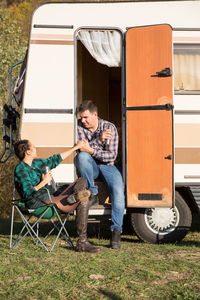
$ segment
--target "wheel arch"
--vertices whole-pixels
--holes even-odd
[[[176,187],[175,190],[179,193],[190,209],[192,214],[197,214],[199,213],[199,209],[192,193],[189,186],[179,186],[181,187]]]

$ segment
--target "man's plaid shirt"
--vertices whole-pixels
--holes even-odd
[[[42,174],[44,174],[44,170],[45,166],[49,166],[50,169],[52,169],[59,165],[62,160],[60,154],[58,154],[48,158],[49,159],[34,159],[31,166],[22,161],[16,166],[14,174],[14,178],[15,186],[21,198],[25,199],[29,199],[33,197],[38,195],[40,192],[40,190],[38,191],[33,187],[36,186],[41,182],[42,178]]]
[[[117,130],[114,124],[99,118],[98,120],[99,122],[97,130],[94,132],[84,127],[80,119],[78,122],[78,140],[82,140],[84,139],[88,141],[90,146],[94,149],[94,151],[93,158],[99,162],[100,163],[104,163],[108,165],[114,165],[116,159],[118,154],[118,147],[119,139]],[[106,129],[108,125],[110,126],[112,133],[112,138],[107,146],[103,143],[102,143],[100,139],[102,132]]]

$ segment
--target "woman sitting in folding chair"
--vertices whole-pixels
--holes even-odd
[[[60,210],[66,213],[75,210],[77,207],[77,229],[79,237],[77,245],[77,251],[95,252],[99,252],[101,248],[95,247],[88,242],[87,237],[88,210],[90,191],[86,190],[86,180],[82,178],[78,179],[61,192],[56,194],[49,190],[51,197],[51,201],[49,200],[49,196],[45,188],[48,187],[48,183],[52,181],[52,173],[50,171],[45,174],[45,168],[48,167],[52,169],[59,165],[62,161],[74,152],[84,146],[85,141],[80,141],[73,147],[71,149],[56,155],[51,156],[47,159],[38,159],[35,146],[29,140],[20,140],[14,144],[14,150],[17,157],[19,158],[20,162],[16,167],[14,176],[15,186],[21,198],[25,201],[25,205],[27,209],[34,209],[43,206],[52,202],[55,203]]]

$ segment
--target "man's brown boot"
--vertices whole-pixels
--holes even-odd
[[[80,202],[78,206],[77,205],[76,214],[77,212],[76,219],[77,229],[78,239],[76,247],[76,251],[80,252],[84,252],[97,253],[101,251],[102,250],[98,247],[93,246],[87,239],[87,231],[88,217],[89,205],[89,201],[83,201],[85,202]]]

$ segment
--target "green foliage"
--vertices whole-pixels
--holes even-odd
[[[8,79],[9,69],[11,65],[18,61],[22,59],[24,55],[26,47],[26,41],[22,39],[22,29],[18,25],[16,21],[11,18],[12,14],[8,10],[4,9],[0,9],[0,30],[1,34],[0,53],[0,59],[1,63],[0,66],[0,102],[1,108],[3,103],[7,102],[8,96]]]
[[[13,191],[13,178],[14,168],[17,163],[17,162],[14,156],[12,156],[6,163],[2,164],[0,164],[0,181],[1,185],[0,198],[0,216],[5,217],[6,217],[10,216],[11,212],[11,202]]]
[[[7,9],[0,8],[0,31],[1,35],[0,48],[0,62],[1,60],[0,69],[0,112],[3,106],[6,102],[8,105],[9,95],[9,70],[11,66],[16,62],[23,59],[25,53],[27,41],[24,38],[22,34],[22,28],[18,24],[18,23],[13,17],[13,13]],[[14,159],[10,159],[4,164],[0,164],[0,180],[1,184],[0,201],[0,215],[4,215],[4,216],[10,212],[10,207],[8,203],[11,198],[12,193],[11,192],[12,188],[14,163]],[[2,151],[2,112],[1,111],[0,119],[0,138],[1,142],[0,151]]]

